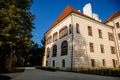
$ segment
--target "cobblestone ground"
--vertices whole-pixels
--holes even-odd
[[[66,72],[58,71],[54,72],[46,71],[35,69],[31,70],[24,70],[26,71],[16,76],[15,78],[15,75],[13,79],[10,80],[120,80],[120,77],[111,77],[105,76],[91,75],[78,73]]]

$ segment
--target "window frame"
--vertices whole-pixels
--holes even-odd
[[[79,25],[80,24],[76,23],[76,33],[80,34]]]
[[[113,33],[109,32],[108,33],[108,38],[110,41],[114,41],[114,37]]]
[[[100,49],[102,54],[103,53],[105,52],[104,49],[105,51],[104,46],[103,44],[100,44]]]
[[[56,57],[57,55],[57,45],[54,45],[53,48],[53,52],[52,57]]]
[[[120,28],[120,26],[119,22],[116,22],[115,24],[117,28]]]
[[[55,67],[55,60],[52,61],[52,66]]]
[[[95,59],[91,59],[91,65],[92,67],[96,67],[96,63]]]
[[[69,34],[73,33],[72,32],[72,24],[69,24]]]
[[[68,54],[68,42],[67,41],[63,41],[61,45],[61,56],[63,56]]]
[[[89,43],[90,52],[94,52],[94,43],[89,42],[91,43]]]
[[[105,68],[106,64],[106,60],[104,59],[102,59],[102,64]]]
[[[103,38],[102,34],[102,30],[100,29],[98,29],[99,38],[103,39],[101,38]]]
[[[116,54],[115,47],[111,46],[110,45],[111,53],[112,54]]]
[[[59,30],[59,39],[60,39],[68,35],[68,27],[66,26],[62,28]]]
[[[50,48],[48,46],[47,50],[47,54],[46,57],[49,58],[50,56]]]
[[[52,43],[52,36],[49,36],[46,41],[48,41],[45,43],[49,44]]]
[[[57,41],[58,39],[58,32],[55,32],[53,35],[53,42]]]
[[[118,40],[120,40],[120,33],[118,33]]]
[[[62,67],[65,68],[65,59],[62,59]]]
[[[88,26],[88,34],[89,36],[93,36],[92,29],[92,27],[90,26]]]

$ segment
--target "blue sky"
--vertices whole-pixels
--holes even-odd
[[[93,13],[97,13],[102,21],[103,21],[109,17],[110,15],[119,10],[120,10],[120,0],[33,0],[33,3],[31,7],[30,12],[35,15],[35,18],[33,22],[35,27],[35,28],[32,33],[33,35],[33,36],[32,40],[36,43],[41,44],[41,39],[43,38],[44,34],[52,24],[57,18],[60,14],[65,8],[68,4],[69,5],[78,10],[81,10],[82,13],[83,9],[81,8],[83,8],[85,4],[90,3],[91,3],[92,7],[92,9]]]

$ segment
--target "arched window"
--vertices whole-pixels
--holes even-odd
[[[69,28],[69,34],[73,33],[72,32],[72,25],[70,23]]]
[[[57,55],[57,45],[54,45],[53,48],[53,53],[52,57],[56,57]]]
[[[60,29],[59,33],[59,37],[60,39],[68,35],[68,27],[67,26],[63,27],[62,29]]]
[[[53,34],[53,42],[58,40],[58,33],[57,32]]]
[[[47,41],[47,45],[48,44],[52,43],[52,36],[49,36],[46,41]]]
[[[79,35],[80,34],[79,25],[80,24],[76,23],[76,31]]]
[[[63,41],[61,45],[61,57],[63,55],[67,55],[68,51],[68,45],[67,41]]]
[[[50,48],[47,48],[47,58],[49,58],[50,50]]]

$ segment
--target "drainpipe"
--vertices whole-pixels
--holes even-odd
[[[73,32],[73,23],[72,12],[71,14],[71,19],[72,31],[72,43],[71,56],[71,71],[73,71],[73,35],[74,37]]]
[[[115,42],[115,44],[117,53],[117,57],[119,66],[120,66],[119,55],[120,57],[119,53],[120,55],[120,50],[118,42],[117,34],[116,33],[117,33],[116,30],[115,24],[113,20],[111,18],[111,20],[113,23],[114,29],[115,31],[115,36],[114,34],[115,38],[114,36]],[[114,33],[114,32],[113,31],[113,33]]]

